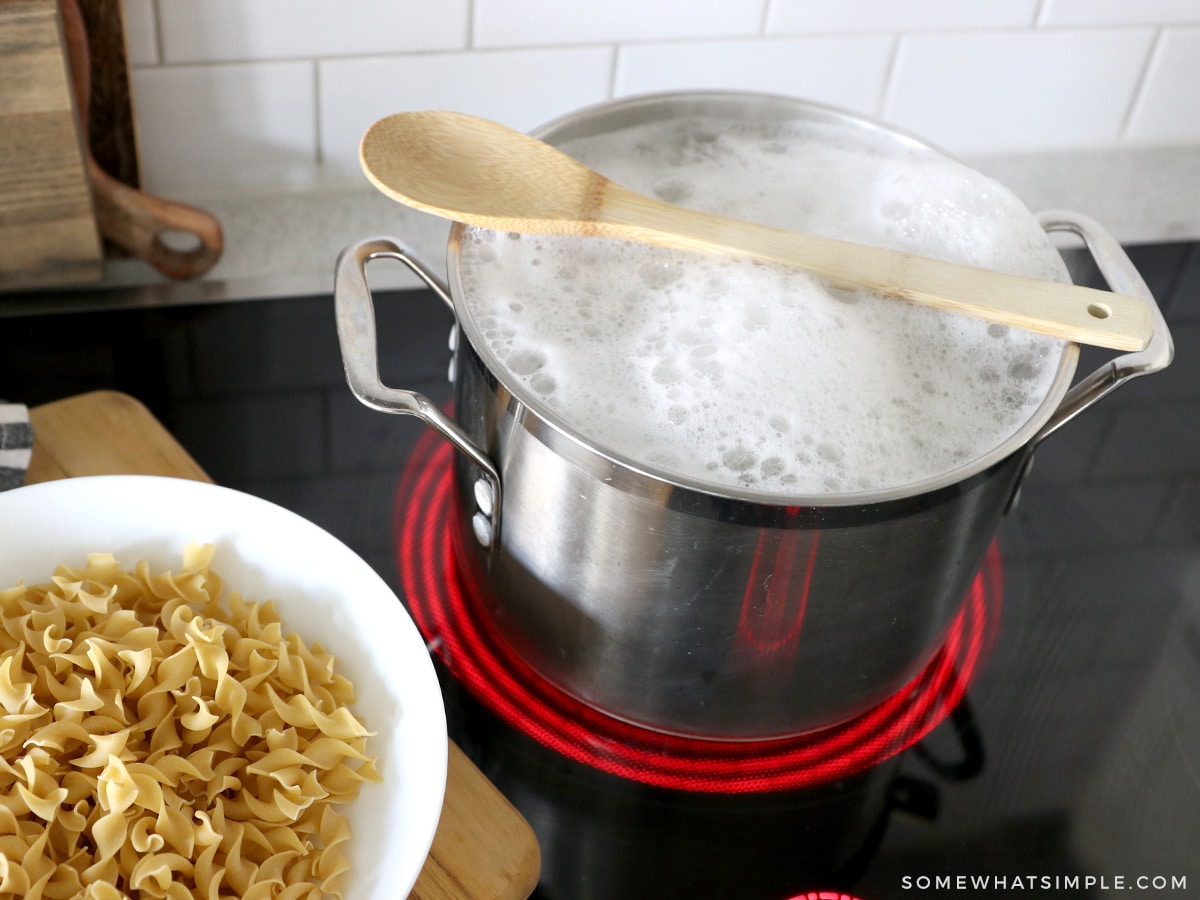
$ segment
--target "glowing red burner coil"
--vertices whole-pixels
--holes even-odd
[[[478,591],[463,577],[457,554],[451,446],[430,433],[422,436],[400,480],[393,516],[399,572],[409,609],[422,635],[452,673],[473,695],[504,722],[568,758],[619,777],[671,790],[724,793],[746,793],[797,789],[842,778],[881,763],[923,738],[955,708],[978,666],[997,623],[1002,590],[1001,556],[994,541],[940,650],[907,686],[873,709],[848,722],[813,733],[781,739],[739,742],[714,741],[663,734],[612,718],[576,700],[546,680],[486,626]]]

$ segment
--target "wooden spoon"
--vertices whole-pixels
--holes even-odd
[[[842,287],[858,287],[1078,342],[1122,350],[1143,350],[1153,330],[1152,310],[1144,299],[1073,285],[1005,274],[684,209],[628,190],[541,141],[487,120],[455,112],[427,111],[395,114],[372,124],[361,141],[360,158],[365,174],[382,192],[403,204],[453,220],[490,229],[535,234],[595,235],[679,248],[744,255],[803,268]]]

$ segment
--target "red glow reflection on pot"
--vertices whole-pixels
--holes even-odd
[[[921,673],[889,699],[851,721],[808,734],[780,739],[730,742],[669,735],[617,720],[569,696],[534,670],[489,628],[481,625],[479,594],[463,576],[458,562],[455,494],[452,474],[453,448],[430,431],[421,438],[402,476],[396,497],[393,521],[402,586],[412,617],[431,649],[438,654],[452,675],[502,721],[564,756],[618,777],[667,789],[698,792],[745,793],[796,789],[842,778],[881,763],[915,743],[941,722],[961,699],[997,623],[1002,590],[1000,552],[993,542],[943,645]],[[811,559],[815,545],[802,555]]]
[[[794,658],[803,626],[820,537],[820,530],[802,531],[797,529],[773,533],[764,532],[759,538],[743,598],[733,652],[735,660],[769,651],[777,658]],[[798,576],[803,580],[798,590],[791,590],[791,580]],[[806,561],[801,569],[797,559],[806,550]]]

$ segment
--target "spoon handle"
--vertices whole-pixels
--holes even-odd
[[[607,182],[588,218],[596,233],[624,237],[677,248],[740,254],[804,269],[841,287],[859,287],[935,307],[1039,332],[1075,342],[1126,351],[1144,349],[1150,341],[1154,325],[1151,307],[1141,298],[1069,284],[1007,274],[805,233],[799,233],[673,206]]]

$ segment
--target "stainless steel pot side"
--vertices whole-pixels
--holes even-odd
[[[1087,245],[1112,290],[1143,297],[1156,311],[1155,333],[1147,350],[1120,356],[1071,386],[1079,349],[1067,344],[1046,402],[1018,433],[982,460],[923,483],[876,493],[791,497],[717,491],[624,458],[579,436],[518,385],[505,383],[469,315],[454,304],[461,292],[458,253],[462,227],[453,227],[448,254],[449,288],[391,238],[370,238],[347,248],[338,259],[335,290],[339,336],[349,384],[362,403],[384,412],[414,414],[454,443],[464,565],[485,589],[491,623],[528,663],[560,688],[609,715],[653,729],[711,739],[756,739],[799,734],[849,720],[901,689],[936,652],[1038,445],[1046,436],[1128,379],[1161,370],[1174,355],[1169,332],[1145,284],[1117,243],[1091,220],[1070,213],[1043,213],[1038,219],[1046,230],[1074,232]],[[377,257],[402,260],[431,286],[456,315],[453,420],[418,393],[385,387],[378,377],[373,309],[364,267]],[[791,98],[729,93],[688,93],[645,96],[596,106],[551,124],[539,134],[550,142],[654,119],[713,113],[747,118],[822,121],[875,132],[901,146],[920,146],[915,139],[844,112]]]

